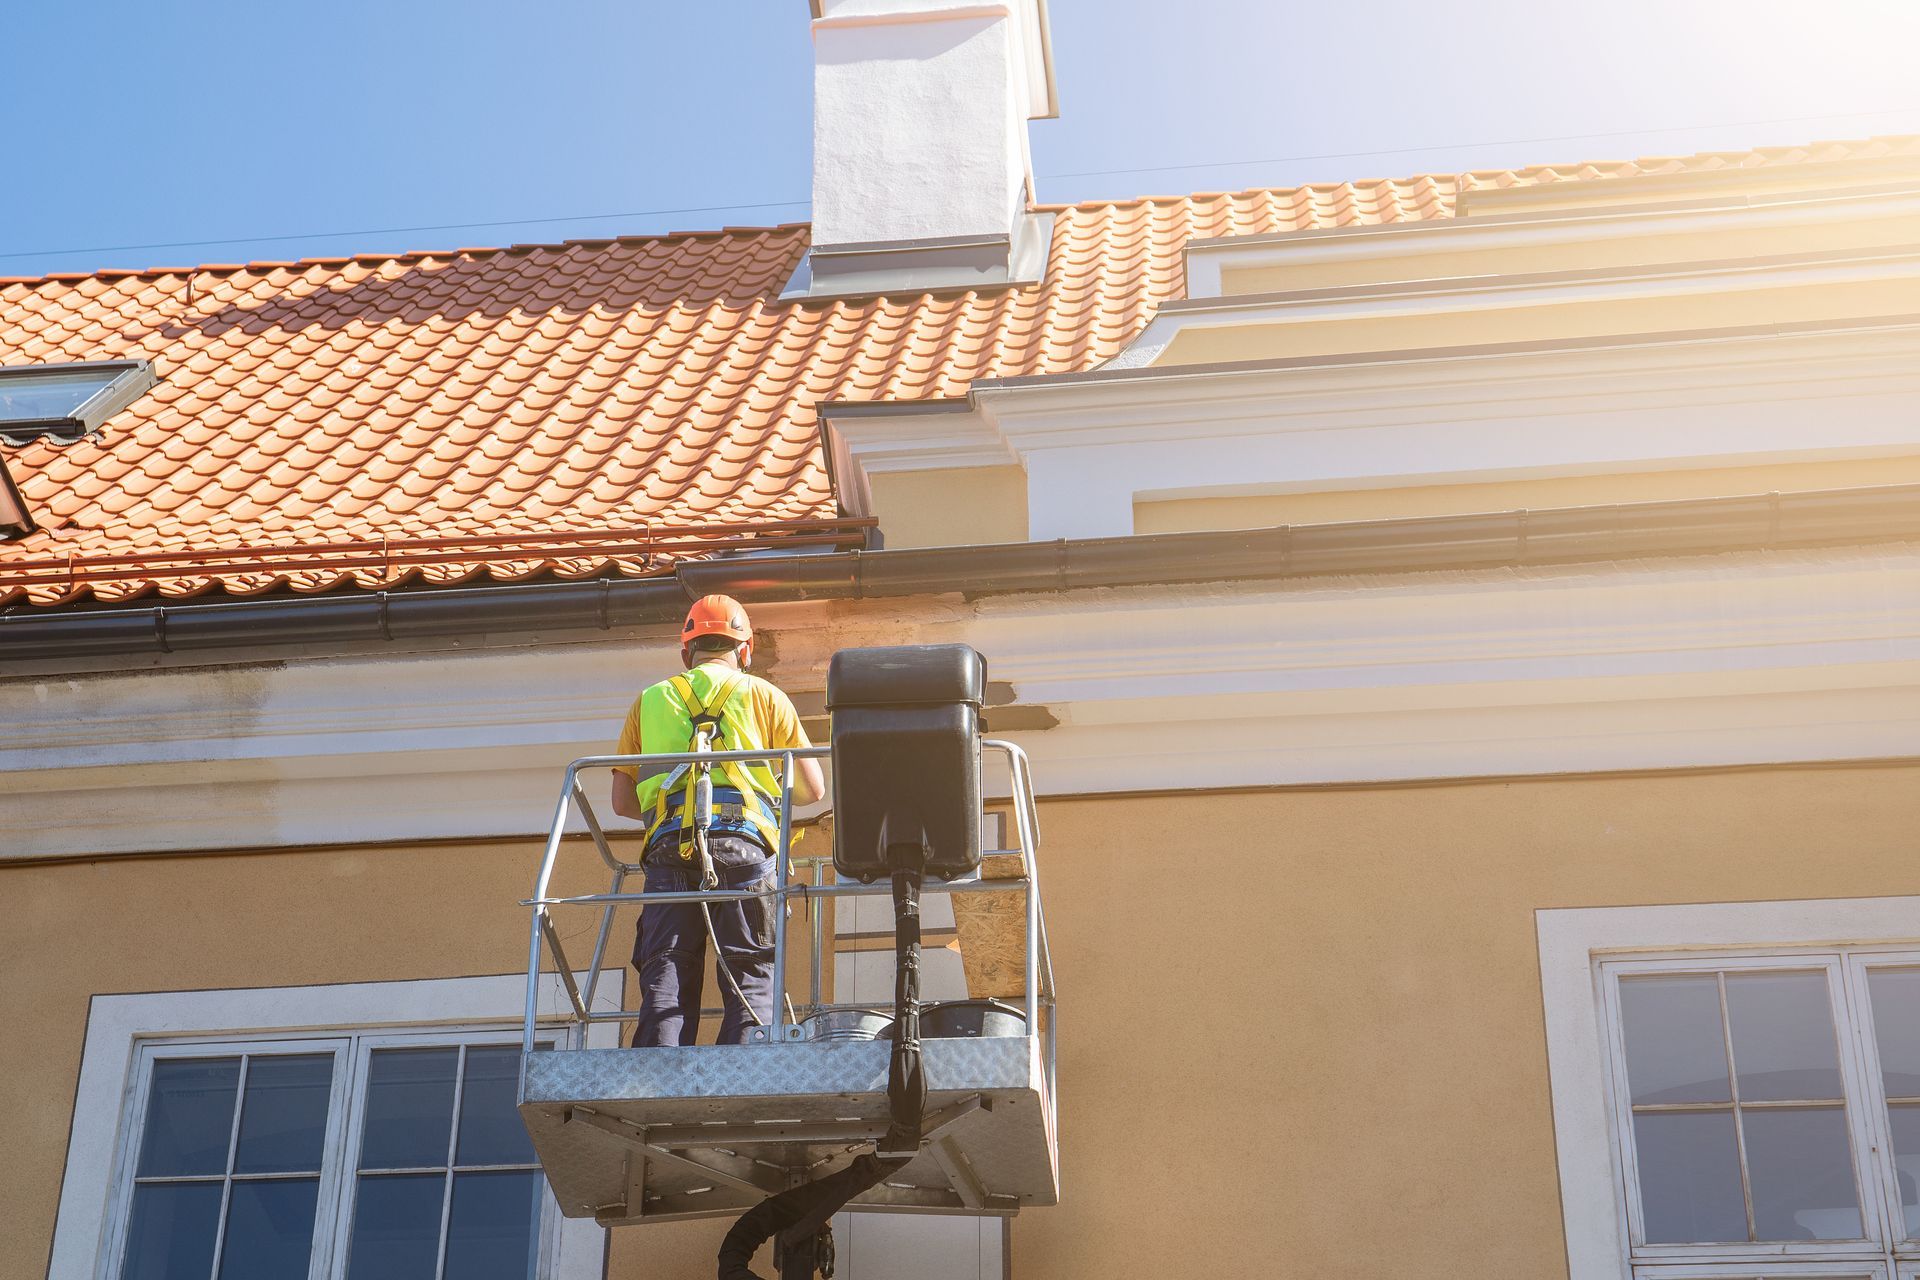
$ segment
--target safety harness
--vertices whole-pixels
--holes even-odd
[[[779,819],[773,804],[740,761],[722,761],[716,765],[727,783],[717,813],[712,806],[711,765],[681,764],[659,786],[645,840],[650,847],[657,834],[678,826],[680,859],[694,860],[696,830],[729,829],[756,833],[769,850],[778,849]],[[672,676],[669,683],[687,710],[693,731],[693,750],[703,753],[724,748],[727,704],[745,677],[737,671],[717,683],[705,700],[699,698],[687,674]],[[728,800],[727,791],[737,794],[738,800]]]

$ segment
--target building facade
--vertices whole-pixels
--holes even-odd
[[[967,642],[989,658],[991,727],[1034,759],[1059,1027],[1061,1204],[1012,1217],[861,1215],[842,1223],[843,1276],[1231,1274],[1913,1278],[1920,1260],[1920,641],[1920,139],[1060,207],[1032,203],[1025,123],[1055,110],[1044,6],[819,6],[814,226],[0,283],[0,370],[114,360],[150,363],[157,383],[76,443],[41,435],[6,454],[20,536],[0,547],[0,900],[6,901],[0,1273],[67,1279],[201,1275],[610,1277],[706,1275],[723,1222],[604,1227],[559,1213],[511,1113],[531,880],[565,763],[607,749],[636,690],[676,669],[678,613],[709,590],[739,595],[762,631],[761,664],[821,733],[826,662],[849,645]],[[833,919],[833,991],[868,998],[871,921]],[[936,917],[930,983],[958,995],[969,981],[950,920]],[[568,844],[561,891],[605,887],[588,842]],[[557,974],[539,994],[544,1041],[568,1043]]]

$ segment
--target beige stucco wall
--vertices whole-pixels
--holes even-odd
[[[1920,893],[1920,766],[1895,765],[1057,801],[1043,805],[1045,886],[1063,1008],[1060,1070],[1064,1204],[1017,1218],[1012,1228],[1015,1274],[1053,1278],[1183,1274],[1397,1276],[1439,1259],[1445,1273],[1531,1280],[1565,1274],[1532,919],[1539,907]],[[518,842],[0,868],[0,891],[13,923],[0,942],[0,1094],[8,1158],[0,1163],[0,1275],[38,1276],[45,1268],[90,993],[511,972],[524,952],[524,895],[535,851]],[[612,1274],[620,1280],[707,1276],[723,1221],[615,1232]],[[582,891],[598,877],[579,875],[561,888]]]
[[[874,510],[889,548],[978,545],[1021,542],[1028,538],[1028,497],[1025,470],[1017,465],[874,473],[868,479]]]
[[[1142,534],[1261,528],[1289,525],[1584,506],[1900,484],[1920,482],[1920,454],[1891,457],[1737,467],[1552,477],[1520,480],[1249,495],[1195,495],[1176,498],[1136,497],[1133,506],[1133,533]]]

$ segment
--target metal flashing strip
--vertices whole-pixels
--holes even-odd
[[[812,245],[781,295],[782,300],[860,297],[1016,286],[1040,282],[1044,275],[1055,215],[1051,212],[1023,212],[1016,214],[1007,233],[910,240]]]
[[[1240,530],[694,562],[678,565],[671,577],[295,598],[89,611],[28,611],[0,614],[0,661],[97,660],[119,655],[223,651],[255,655],[275,647],[330,645],[346,650],[375,649],[400,641],[482,635],[599,635],[612,628],[672,625],[692,598],[718,592],[759,603],[962,595],[970,597],[1101,588],[1533,566],[1806,547],[1920,541],[1920,484],[1598,506],[1406,518]]]

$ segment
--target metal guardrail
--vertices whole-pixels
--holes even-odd
[[[548,950],[569,1000],[568,1020],[584,1024],[638,1019],[639,1010],[593,1008],[614,917],[620,906],[654,903],[716,902],[768,897],[774,898],[774,1006],[765,1049],[774,1053],[787,1036],[788,901],[891,895],[890,883],[827,882],[831,857],[792,858],[792,778],[796,759],[830,759],[829,746],[785,750],[588,756],[568,764],[532,897],[522,903],[532,909],[523,1049],[529,1058],[534,1050],[540,978]],[[580,782],[582,772],[634,765],[651,774],[683,763],[734,761],[777,765],[782,792],[775,886],[772,890],[724,889],[636,893],[624,891],[626,877],[643,873],[643,866],[618,859]],[[1053,978],[1036,868],[1038,830],[1029,760],[1019,747],[1002,739],[983,740],[982,751],[1000,753],[1007,759],[1017,849],[986,851],[985,855],[1018,854],[1023,874],[1015,878],[925,882],[925,894],[1026,891],[1024,970],[1026,1025],[1031,1036],[1041,1027],[1040,1012],[1045,1008],[1044,1059],[1049,1096],[1055,1080],[1056,1023]],[[606,893],[556,897],[551,894],[552,878],[575,812],[613,878]],[[553,909],[596,908],[602,912],[583,992],[553,921]],[[811,995],[805,1013],[866,1007],[861,1004],[824,1002],[821,987],[825,928],[823,912],[811,912]]]

